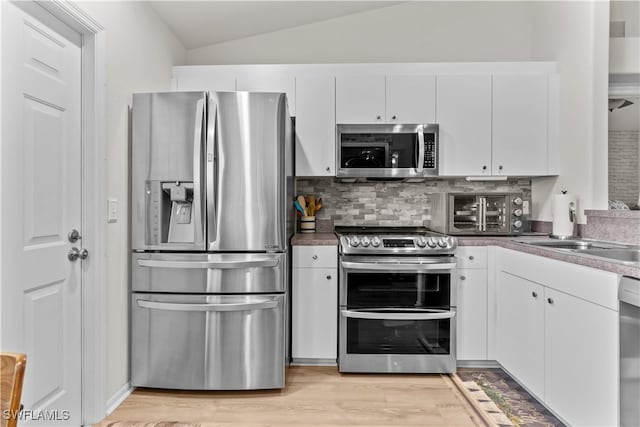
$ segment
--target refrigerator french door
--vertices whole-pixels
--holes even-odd
[[[292,131],[287,111],[285,94],[237,92],[174,92],[168,93],[134,94],[132,120],[132,214],[131,313],[132,331],[131,354],[132,385],[147,387],[220,390],[280,388],[284,386],[287,340],[288,241],[293,231],[294,215],[291,204],[294,193]]]

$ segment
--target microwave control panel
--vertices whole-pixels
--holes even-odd
[[[427,169],[436,169],[436,161],[437,155],[436,150],[435,133],[425,133],[424,136],[425,139],[424,144],[425,152],[423,168]]]

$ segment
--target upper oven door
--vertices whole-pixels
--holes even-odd
[[[384,125],[369,124],[365,125],[339,125],[337,127],[337,177],[348,177],[398,178],[432,176],[437,175],[437,125]]]
[[[372,308],[447,309],[455,307],[457,293],[452,272],[455,267],[455,258],[450,256],[442,257],[390,257],[342,256],[340,263],[340,305],[349,309]]]

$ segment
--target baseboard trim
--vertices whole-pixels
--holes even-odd
[[[464,368],[501,368],[501,365],[497,361],[491,360],[457,360],[457,367]]]
[[[291,362],[291,366],[337,366],[337,362],[335,359],[315,358],[293,358]]]
[[[134,389],[128,381],[107,401],[106,406],[106,416],[108,416],[115,411],[126,398],[132,393]]]

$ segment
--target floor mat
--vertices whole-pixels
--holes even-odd
[[[477,398],[479,404],[496,423],[501,426],[513,425],[519,427],[560,427],[565,425],[552,414],[507,374],[500,368],[486,369],[461,368],[457,372],[458,376],[468,389],[471,395]],[[499,408],[502,414],[495,413],[494,404]],[[486,402],[487,398],[491,399],[491,402]]]

